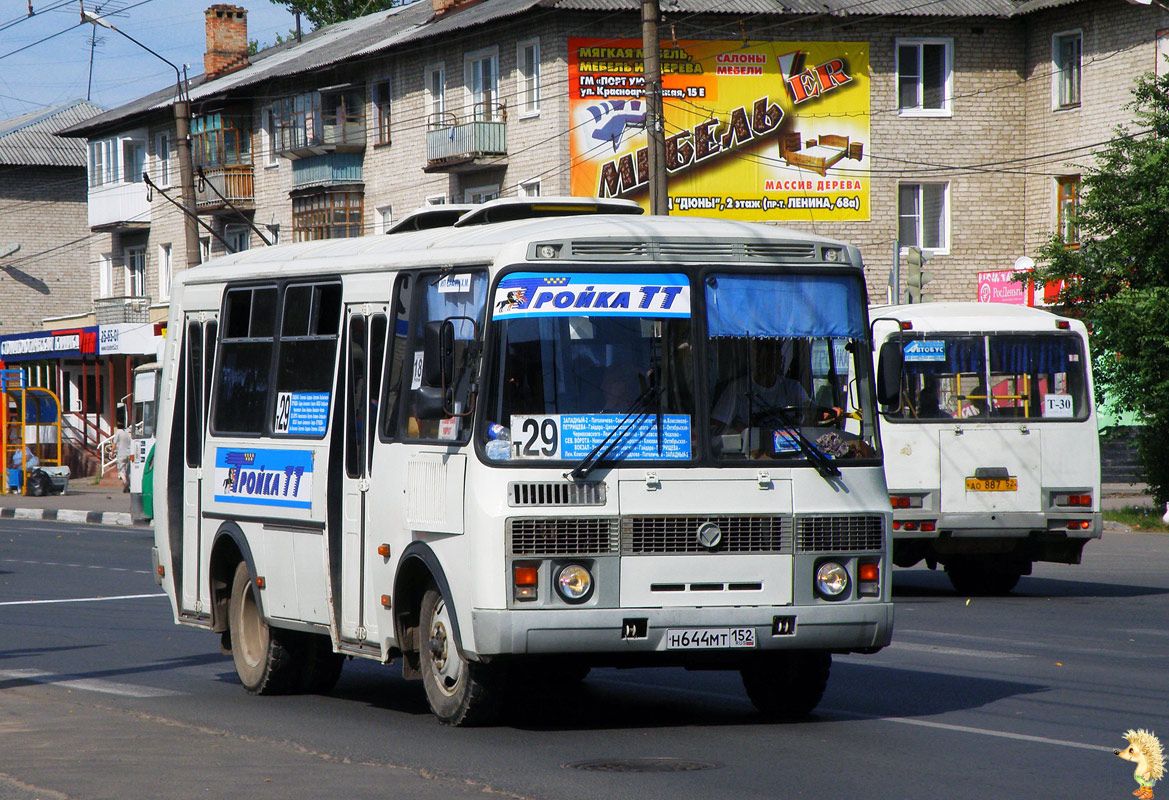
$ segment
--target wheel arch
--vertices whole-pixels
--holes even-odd
[[[251,576],[256,576],[257,571],[252,552],[242,529],[234,521],[225,521],[218,528],[213,538],[208,566],[208,579],[211,602],[212,631],[222,633],[228,629],[228,610],[235,568],[240,561],[245,562]],[[263,606],[263,592],[253,592],[260,614],[266,618]]]
[[[416,652],[420,646],[417,633],[419,625],[423,594],[430,583],[434,584],[445,600],[450,614],[456,646],[460,654],[466,657],[463,647],[460,625],[449,583],[441,564],[431,548],[423,542],[414,542],[407,546],[398,564],[393,585],[394,626],[396,638],[403,653]]]

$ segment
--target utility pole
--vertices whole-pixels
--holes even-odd
[[[109,28],[173,68],[176,73],[176,99],[173,106],[176,130],[180,178],[181,198],[184,211],[185,259],[187,268],[195,266],[200,262],[199,238],[197,225],[193,166],[190,135],[190,109],[189,96],[185,90],[181,72],[177,66],[153,50],[99,17],[84,11],[84,1],[81,0],[81,21]]]
[[[642,0],[642,29],[645,97],[647,106],[646,124],[649,198],[650,196],[650,214],[665,215],[669,214],[667,177],[665,156],[664,119],[658,31],[657,27],[660,19],[660,10],[658,0]]]

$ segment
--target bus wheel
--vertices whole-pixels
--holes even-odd
[[[831,665],[831,654],[824,651],[790,651],[771,654],[751,660],[740,670],[743,683],[750,700],[763,715],[776,720],[794,720],[807,716],[817,706],[826,688]]]
[[[972,557],[953,560],[947,563],[945,569],[953,587],[959,594],[979,596],[1005,595],[1015,588],[1025,570],[1023,566],[1013,562]]]
[[[420,615],[419,637],[421,675],[429,706],[441,723],[454,726],[467,726],[489,724],[497,715],[502,689],[498,677],[488,665],[466,660],[459,652],[455,641],[451,613],[442,594],[432,585],[423,596]]]
[[[325,635],[305,633],[302,641],[303,655],[299,685],[300,691],[317,694],[325,694],[333,689],[341,675],[345,660],[344,654],[333,652],[331,639]]]
[[[293,644],[295,633],[271,628],[263,618],[253,593],[251,578],[246,563],[240,562],[237,567],[233,580],[229,606],[229,623],[233,658],[240,681],[249,693],[264,695],[286,693],[297,687],[297,666]]]

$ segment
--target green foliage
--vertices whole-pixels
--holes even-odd
[[[272,3],[288,7],[290,11],[299,11],[316,27],[320,27],[338,22],[355,18],[403,4],[400,0],[271,0]]]
[[[1073,222],[1078,226],[1080,247],[1071,249],[1055,236],[1040,250],[1040,264],[1034,273],[1039,286],[1048,281],[1064,280],[1060,301],[1086,321],[1092,332],[1096,381],[1116,399],[1118,410],[1136,412],[1147,422],[1138,442],[1144,476],[1159,503],[1169,502],[1169,233],[1169,74],[1156,78],[1148,73],[1137,81],[1130,105],[1133,124],[1117,126],[1114,137],[1083,176],[1079,207]]]

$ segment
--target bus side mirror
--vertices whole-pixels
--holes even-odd
[[[455,339],[453,323],[449,320],[429,322],[424,325],[424,346],[423,383],[427,386],[444,388],[452,384],[454,377],[454,343]]]
[[[899,340],[894,339],[884,342],[880,348],[878,362],[876,390],[878,402],[892,411],[898,410],[900,405],[900,389],[902,377],[904,358],[902,347]]]

